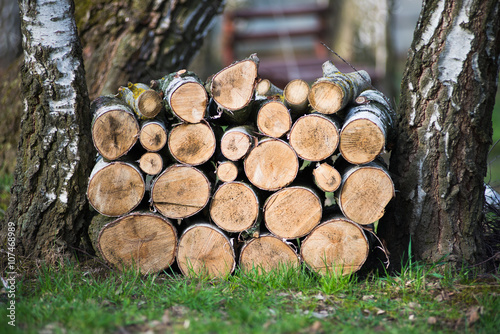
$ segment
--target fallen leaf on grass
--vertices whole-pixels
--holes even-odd
[[[483,312],[483,307],[481,306],[474,306],[469,308],[466,314],[469,325],[471,325],[478,321],[480,318],[480,314],[484,313]]]
[[[437,318],[433,316],[432,316],[427,319],[427,323],[430,325],[433,325],[437,323]]]

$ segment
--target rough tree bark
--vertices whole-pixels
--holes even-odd
[[[397,142],[391,158],[391,171],[396,177],[398,193],[395,200],[380,224],[379,231],[386,240],[393,257],[392,263],[398,266],[411,238],[412,253],[417,259],[432,262],[443,258],[452,265],[457,265],[478,263],[483,251],[479,227],[484,199],[484,188],[483,181],[487,171],[486,158],[492,135],[492,115],[500,63],[500,20],[500,3],[496,0],[464,0],[460,1],[430,0],[424,2],[410,51],[401,87],[401,100],[398,111],[399,132]]]
[[[25,61],[22,70],[22,90],[25,110],[22,120],[22,137],[19,148],[10,205],[6,215],[6,222],[14,222],[16,227],[16,252],[20,255],[49,259],[56,253],[63,253],[71,251],[71,246],[78,245],[86,224],[87,203],[85,189],[93,158],[89,133],[90,117],[89,102],[81,53],[81,49],[73,14],[74,5],[72,0],[57,1],[20,1],[20,9],[22,21],[23,45]],[[2,224],[2,240],[7,236],[7,224]]]

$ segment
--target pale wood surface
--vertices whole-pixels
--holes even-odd
[[[239,172],[239,168],[234,162],[230,161],[225,161],[221,162],[218,162],[217,170],[216,171],[217,177],[220,181],[225,182],[230,182],[235,180],[238,176]]]
[[[265,135],[270,137],[279,138],[281,137],[289,131],[292,125],[292,120],[289,112],[287,107],[283,103],[279,101],[275,101],[271,100],[271,101],[264,103],[260,108],[257,114],[256,120],[256,124],[260,132]]]
[[[317,186],[322,190],[326,192],[332,192],[336,191],[339,187],[341,183],[341,176],[337,169],[327,163],[322,163],[313,169],[313,174],[314,180]]]
[[[152,152],[156,152],[162,149],[165,145],[167,141],[167,131],[165,126],[163,122],[155,121],[149,121],[151,122],[146,122],[141,126],[141,130],[139,136],[139,141],[143,147],[147,150]]]
[[[220,141],[221,152],[224,156],[226,158],[232,161],[236,161],[242,158],[256,145],[258,141],[254,134],[255,132],[254,128],[249,126],[238,126],[229,129],[225,132]]]
[[[172,128],[168,138],[168,148],[174,159],[182,163],[190,165],[199,165],[204,163],[210,159],[214,153],[216,148],[216,139],[212,128],[205,122],[201,122],[196,124],[188,123],[182,123]]]
[[[160,154],[159,154],[155,152],[146,152],[146,153],[142,155],[139,161],[139,166],[141,170],[145,173],[149,175],[156,175],[160,173],[162,171],[163,167],[163,159]]]

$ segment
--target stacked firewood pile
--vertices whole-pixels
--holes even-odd
[[[223,69],[203,83],[193,72],[182,70],[155,81],[148,86],[139,83],[120,88],[116,96],[102,96],[93,101],[92,138],[100,156],[90,177],[87,191],[89,202],[98,213],[92,221],[89,231],[96,248],[104,259],[118,268],[134,266],[143,273],[156,272],[170,267],[175,261],[185,275],[203,272],[213,277],[231,274],[238,263],[242,270],[268,270],[284,264],[296,266],[303,261],[311,269],[320,272],[331,270],[346,274],[357,270],[364,264],[369,252],[371,238],[367,231],[384,213],[384,209],[395,193],[393,183],[379,156],[392,142],[394,115],[388,100],[378,91],[371,89],[370,78],[365,71],[343,74],[329,61],[323,65],[323,76],[310,85],[301,79],[291,81],[283,91],[258,76],[258,58],[254,55]]]

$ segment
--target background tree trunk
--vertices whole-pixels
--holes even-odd
[[[83,56],[90,101],[101,95],[116,92],[119,86],[126,86],[127,82],[142,82],[148,84],[151,79],[158,79],[169,73],[187,67],[196,54],[204,38],[210,29],[215,17],[222,12],[225,0],[204,1],[200,0],[183,1],[173,0],[141,1],[135,0],[91,0],[75,2],[75,17],[83,50]],[[19,137],[20,121],[22,110],[22,104],[19,98],[20,76],[19,65],[12,64],[0,77],[0,90],[5,93],[0,98],[0,118],[7,121],[0,123],[0,170],[12,174],[15,164],[13,158]]]
[[[71,251],[71,247],[77,245],[87,224],[87,203],[85,189],[93,158],[92,145],[90,138],[90,110],[80,45],[73,14],[74,5],[71,0],[57,2],[39,1],[35,3],[21,0],[20,5],[25,60],[22,70],[22,92],[24,99],[25,112],[22,119],[22,136],[19,148],[11,201],[5,220],[16,224],[16,252],[20,255],[49,259],[56,253],[63,253]],[[2,240],[6,235],[7,224],[2,224]]]
[[[496,0],[470,0],[456,1],[430,0],[424,2],[407,63],[401,87],[402,93],[398,112],[399,130],[398,139],[391,158],[391,171],[394,175],[399,193],[380,224],[379,231],[386,240],[393,257],[392,263],[397,265],[404,252],[408,251],[408,242],[411,237],[412,253],[417,259],[430,262],[442,259],[456,265],[477,263],[483,252],[479,226],[482,216],[487,155],[492,136],[492,114],[499,70],[500,38],[500,3]]]

